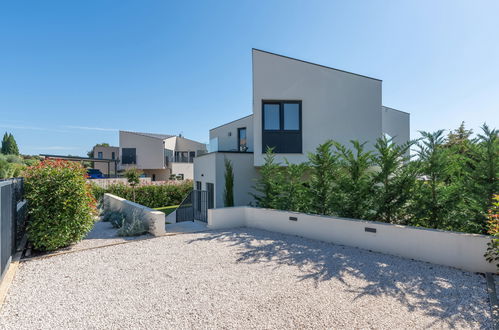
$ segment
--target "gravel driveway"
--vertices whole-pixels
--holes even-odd
[[[1,312],[0,327],[12,329],[65,328],[184,328],[354,328],[491,327],[485,280],[482,276],[449,268],[296,237],[250,229],[237,229],[229,231],[214,231],[157,238],[26,262],[21,265]]]

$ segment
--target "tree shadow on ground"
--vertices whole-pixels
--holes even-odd
[[[238,248],[237,262],[248,263],[268,263],[298,267],[302,273],[297,280],[302,281],[313,280],[317,286],[320,282],[335,279],[345,285],[345,290],[355,293],[355,300],[367,296],[387,296],[395,298],[410,311],[418,310],[448,324],[452,327],[461,325],[459,320],[476,321],[484,327],[490,327],[490,310],[487,300],[484,296],[485,282],[481,275],[461,271],[456,269],[350,247],[255,229],[241,228],[232,230],[208,232],[201,237],[188,241],[189,244],[198,241],[218,241]],[[364,280],[365,286],[358,285],[354,287],[349,284],[351,277]]]

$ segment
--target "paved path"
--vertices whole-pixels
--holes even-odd
[[[20,266],[0,315],[0,329],[114,329],[137,328],[211,329],[374,328],[491,328],[490,311],[487,299],[485,279],[480,275],[450,268],[287,235],[245,228],[226,231],[211,231],[162,237],[24,262]]]
[[[204,231],[208,230],[207,228],[207,224],[203,222],[197,221],[184,221],[186,222],[181,222],[172,224],[168,224],[166,225],[166,229],[167,233],[188,233]]]

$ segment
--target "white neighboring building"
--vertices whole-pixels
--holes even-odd
[[[258,169],[264,162],[264,154],[267,146],[273,147],[276,154],[276,160],[282,163],[286,159],[292,163],[300,163],[308,160],[308,152],[314,152],[317,146],[330,139],[348,145],[350,140],[368,141],[367,148],[372,149],[377,138],[387,133],[398,144],[409,140],[410,115],[405,112],[382,106],[382,81],[377,79],[295,59],[259,50],[253,49],[252,53],[253,71],[253,114],[210,130],[210,142],[208,153],[194,159],[194,170],[195,190],[208,190],[208,207],[213,208],[224,207],[223,194],[225,181],[224,176],[224,158],[231,160],[234,165],[234,198],[236,206],[246,205],[252,202],[253,198],[250,194],[258,174]]]
[[[146,176],[151,177],[152,181],[161,181],[168,180],[171,175],[181,176],[185,179],[193,179],[193,163],[195,158],[200,155],[206,153],[206,145],[199,142],[187,139],[181,136],[124,131],[119,131],[120,167],[121,171],[133,167],[140,169]]]

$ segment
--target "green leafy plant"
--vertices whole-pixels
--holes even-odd
[[[260,169],[260,177],[256,182],[254,189],[257,193],[252,195],[255,199],[257,207],[266,208],[278,208],[278,203],[282,185],[282,177],[280,164],[275,161],[275,156],[272,148],[267,148],[264,158],[264,163]]]
[[[140,182],[140,177],[142,173],[141,171],[136,168],[130,168],[125,171],[125,177],[127,178],[128,184],[132,187],[133,199],[134,203],[136,201],[135,196],[135,188]]]
[[[331,210],[334,187],[334,179],[338,171],[337,158],[332,152],[334,141],[328,141],[316,147],[316,152],[308,155],[309,160],[310,174],[308,194],[309,212],[324,215],[332,214],[332,208]]]
[[[336,153],[340,167],[337,176],[336,192],[333,198],[332,204],[333,212],[340,216],[345,217],[361,219],[369,219],[372,215],[372,199],[371,201],[373,183],[372,182],[372,171],[373,159],[372,152],[365,150],[365,144],[358,141],[351,141],[352,149],[335,142]]]
[[[375,152],[373,158],[373,164],[376,168],[373,175],[373,206],[374,214],[372,218],[374,220],[391,223],[402,223],[405,215],[406,206],[412,195],[417,173],[414,166],[407,166],[410,160],[409,149],[415,142],[412,141],[401,145],[393,143],[393,139],[385,136],[378,139],[375,145]]]
[[[224,203],[226,207],[230,207],[234,206],[234,179],[233,166],[231,161],[225,158],[224,160],[225,170],[225,178],[224,199]]]
[[[124,215],[122,213],[118,212],[112,212],[108,218],[108,220],[114,228],[121,228],[125,223],[126,219]]]
[[[148,227],[135,213],[130,220],[124,220],[122,225],[118,230],[117,232],[118,236],[137,236],[142,235],[148,232]]]
[[[28,239],[36,250],[48,251],[67,246],[80,240],[90,231],[93,226],[96,213],[96,203],[86,182],[86,170],[78,163],[59,160],[45,160],[37,165],[28,168],[25,172],[25,183],[26,197],[28,201],[30,218],[27,228]]]
[[[179,182],[160,184],[144,184],[133,188],[125,184],[119,184],[111,185],[106,188],[101,188],[94,184],[91,185],[93,193],[96,199],[101,199],[104,193],[110,193],[128,200],[133,200],[135,191],[135,202],[142,205],[152,208],[164,207],[166,205],[179,205],[182,201],[189,193],[193,188],[192,181],[187,180]]]
[[[493,203],[491,208],[488,213],[488,219],[487,223],[488,227],[488,233],[494,237],[491,240],[488,244],[487,250],[484,256],[489,263],[495,263],[499,271],[499,195],[493,195]]]

